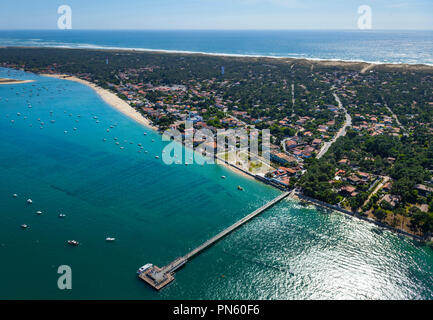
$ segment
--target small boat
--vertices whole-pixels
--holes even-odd
[[[153,264],[147,264],[143,266],[138,269],[137,274],[139,275],[143,273],[149,269],[153,267]]]
[[[159,156],[155,156],[155,159],[159,159]]]
[[[222,179],[226,179],[226,176],[221,176]]]
[[[64,218],[67,216],[64,214],[59,214],[59,218]]]
[[[28,225],[26,224],[22,224],[21,227],[23,229],[27,229],[28,227]]]
[[[27,202],[27,204],[32,204],[33,203],[32,199],[28,199]]]
[[[36,211],[37,216],[38,215],[42,215],[42,211]]]
[[[148,135],[146,134],[148,133],[144,133],[144,136]]]
[[[245,190],[240,186],[239,186],[236,188],[240,191],[241,191]]]
[[[108,242],[113,242],[117,239],[115,238],[107,237],[106,240]]]
[[[64,133],[67,134],[69,132],[65,130]]]
[[[74,246],[78,246],[79,244],[79,242],[75,240],[69,240],[67,241],[69,245]]]
[[[13,197],[16,198],[19,196],[17,194],[13,194]]]

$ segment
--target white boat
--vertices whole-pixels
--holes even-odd
[[[106,240],[108,242],[113,242],[117,239],[115,238],[107,237]]]
[[[69,245],[74,246],[78,246],[79,244],[79,242],[75,240],[69,240],[67,241]]]
[[[21,227],[23,229],[27,229],[28,227],[28,225],[24,224],[22,224]]]
[[[27,199],[27,204],[32,204],[33,203],[32,199]]]
[[[155,156],[156,159],[159,159],[159,156]]]
[[[61,218],[65,218],[67,216],[64,214],[59,214],[60,219]]]
[[[221,176],[222,179],[226,179],[226,176]]]
[[[41,215],[42,213],[42,211],[36,211],[37,216],[38,215]]]
[[[17,194],[13,194],[13,197],[16,198],[19,196]]]
[[[143,266],[138,269],[137,274],[139,274],[139,275],[143,273],[149,269],[153,267],[153,264],[147,264]]]

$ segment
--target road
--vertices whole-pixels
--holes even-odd
[[[331,141],[327,142],[325,142],[322,148],[318,154],[316,158],[319,159],[325,155],[326,153],[334,142],[335,142],[341,137],[346,135],[347,129],[348,128],[353,125],[352,124],[352,119],[350,115],[347,111],[343,106],[339,97],[334,93],[333,94],[333,95],[335,99],[338,104],[339,108],[343,110],[345,114],[345,122],[342,127],[337,133]]]
[[[390,178],[387,176],[383,177],[381,177],[382,179],[381,181],[376,187],[370,194],[364,203],[358,210],[360,213],[362,210],[362,208],[366,206],[370,200],[372,196],[381,190],[385,184],[389,182]]]

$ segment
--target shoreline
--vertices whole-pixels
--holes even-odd
[[[113,108],[120,112],[131,119],[144,126],[153,130],[158,131],[158,128],[152,125],[151,124],[150,120],[145,117],[131,106],[125,101],[120,98],[115,94],[106,89],[102,88],[95,84],[86,80],[81,79],[74,76],[63,74],[39,74],[42,76],[54,78],[62,80],[67,80],[77,82],[85,85],[89,87],[94,90],[101,99]]]
[[[106,89],[100,87],[93,83],[89,81],[78,78],[77,77],[64,74],[39,74],[42,76],[63,80],[67,80],[77,82],[85,85],[89,87],[95,91],[105,102],[113,108],[122,113],[129,118],[146,127],[155,131],[160,134],[159,128],[150,124],[150,120],[148,119],[142,114],[136,110],[125,101],[120,98],[115,94]],[[249,179],[258,180],[247,174],[236,167],[234,167],[229,164],[222,161],[217,160],[214,164],[223,166],[232,172],[236,174],[244,177]],[[182,144],[185,148],[187,147],[183,144]]]
[[[63,45],[61,46],[5,46],[0,48],[44,49],[71,50],[80,50],[117,52],[148,53],[161,54],[196,55],[203,56],[235,58],[260,59],[273,59],[282,61],[305,62],[311,64],[324,64],[330,66],[359,66],[361,70],[368,67],[368,70],[372,70],[376,67],[388,67],[392,69],[400,69],[404,67],[408,67],[433,70],[433,64],[425,63],[392,62],[357,60],[348,60],[342,59],[301,57],[283,56],[262,55],[227,53],[219,53],[195,51],[160,49],[138,48],[110,47],[98,46],[88,46],[76,47]]]
[[[150,125],[150,121],[126,102],[113,93],[106,89],[104,89],[91,82],[73,76],[62,74],[41,74],[39,75],[63,80],[67,80],[77,82],[86,85],[95,91],[108,105],[117,110],[129,118],[146,127],[155,131],[160,134],[159,130],[157,127]],[[419,238],[422,238],[405,230],[399,229],[380,222],[373,219],[365,218],[359,216],[355,213],[350,213],[334,208],[328,204],[322,203],[318,200],[314,199],[307,199],[296,194],[296,196],[289,200],[299,203],[309,203],[313,205],[318,209],[325,208],[334,212],[351,216],[370,223],[388,230],[398,235],[404,235],[425,243],[427,242]],[[252,175],[248,174],[239,168],[226,162],[223,159],[215,158],[215,165],[220,165],[224,167],[228,170],[236,174],[245,178],[254,180],[258,182],[276,189],[282,190],[274,186],[263,182]],[[182,142],[183,147],[186,147]]]
[[[21,80],[5,78],[0,78],[0,85],[6,85],[21,84],[34,82],[36,80]]]

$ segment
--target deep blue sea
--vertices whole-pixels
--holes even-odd
[[[157,293],[137,278],[136,269],[149,262],[162,266],[189,251],[279,194],[275,189],[216,165],[166,165],[158,158],[166,144],[157,133],[143,127],[110,107],[89,88],[78,83],[0,68],[0,78],[31,79],[35,82],[0,86],[0,299],[433,299],[433,252],[431,248],[354,218],[337,213],[326,212],[291,201],[283,201],[225,238],[192,260],[175,275],[176,281]],[[69,265],[72,269],[72,290],[58,290],[59,265]],[[78,240],[82,245],[73,248],[65,242],[71,239]],[[116,237],[116,243],[106,243],[105,237]],[[19,227],[23,224],[30,226],[25,231]],[[30,205],[25,202],[29,197],[34,202]],[[245,191],[236,190],[240,184]]]
[[[348,31],[87,31],[71,30],[35,31],[0,31],[0,46],[37,46],[87,48],[124,48],[141,50],[145,49],[242,55],[284,57],[334,60],[361,61],[381,63],[433,64],[433,31],[388,31],[370,30]]]

